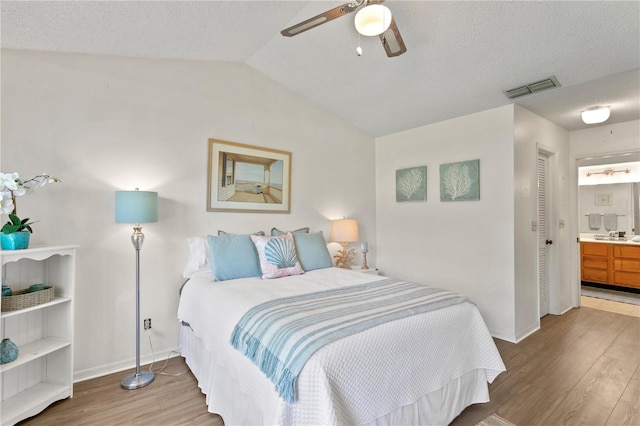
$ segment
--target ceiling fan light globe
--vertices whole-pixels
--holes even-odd
[[[356,14],[354,23],[357,30],[362,36],[376,36],[386,31],[390,25],[392,17],[391,12],[386,6],[378,4],[373,4],[360,9]]]
[[[582,119],[585,124],[596,124],[601,123],[607,120],[610,116],[610,111],[609,107],[597,106],[599,107],[593,107],[586,110],[582,112]]]

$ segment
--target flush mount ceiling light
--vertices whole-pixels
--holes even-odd
[[[595,107],[591,107],[586,110],[582,111],[582,119],[585,124],[596,124],[601,123],[607,120],[610,116],[610,107],[597,106]]]
[[[378,4],[371,4],[373,5],[368,5],[357,12],[354,23],[357,30],[361,35],[368,36],[376,36],[381,34],[389,28],[392,18],[391,11],[386,6]]]

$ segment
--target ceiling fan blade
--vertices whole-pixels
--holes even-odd
[[[313,17],[280,31],[283,36],[291,37],[330,21],[332,20],[350,13],[354,11],[359,7],[353,3],[347,3],[332,9]]]
[[[398,56],[408,51],[397,27],[394,19],[392,17],[391,23],[388,29],[383,33],[379,35],[385,50],[388,57],[393,57]]]

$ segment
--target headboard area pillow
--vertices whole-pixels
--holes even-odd
[[[333,262],[330,255],[323,235],[321,231],[313,233],[296,233],[292,235],[294,239],[297,251],[298,258],[302,267],[306,271],[328,268],[333,266]]]
[[[271,229],[271,236],[278,236],[285,235],[288,233],[286,232],[291,232],[293,234],[305,233],[309,233],[310,228],[308,227],[301,228],[293,231],[282,231],[274,227],[274,228]]]
[[[261,276],[259,257],[250,235],[232,234],[223,233],[217,236],[208,236],[207,239],[209,247],[211,270],[214,281],[223,281],[232,279]]]
[[[192,278],[196,276],[207,275],[211,275],[211,267],[209,263],[209,248],[207,240],[205,237],[195,237],[187,239],[187,242],[189,253],[183,274],[183,278]]]
[[[304,272],[297,257],[295,245],[292,234],[289,231],[286,235],[267,237],[251,235],[250,237],[253,242],[258,253],[259,261],[259,266],[262,274],[262,278],[269,279],[302,274]]]

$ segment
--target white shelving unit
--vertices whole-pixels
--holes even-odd
[[[41,412],[53,402],[73,396],[74,299],[75,287],[75,254],[76,246],[57,246],[53,247],[37,247],[16,251],[0,250],[3,276],[7,278],[9,284],[14,291],[26,289],[32,284],[41,283],[54,287],[55,298],[49,302],[16,311],[1,312],[1,328],[2,338],[9,338],[19,347],[19,357],[14,361],[0,366],[1,383],[0,388],[1,410],[1,425],[11,425]]]

